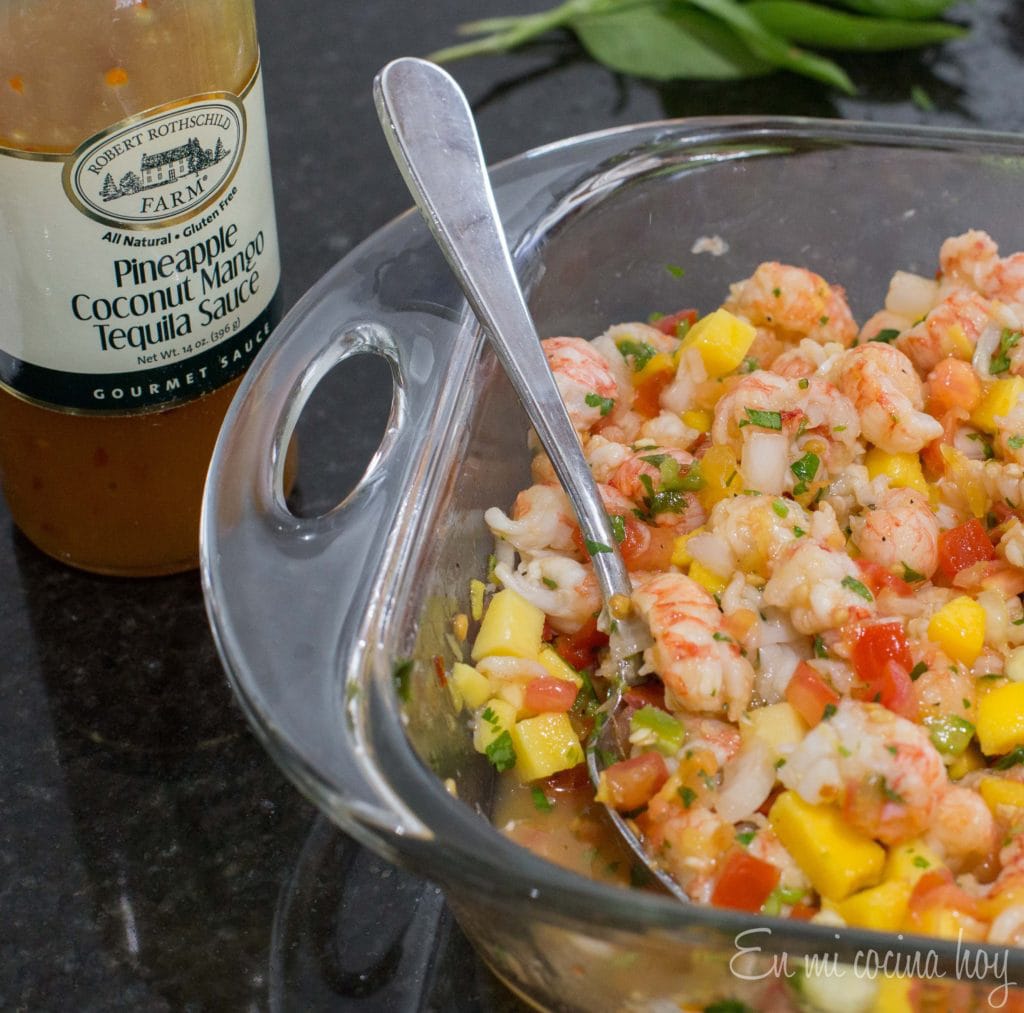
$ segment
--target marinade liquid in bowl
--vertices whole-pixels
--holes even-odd
[[[254,727],[283,768],[320,807],[365,844],[441,883],[458,918],[489,964],[518,993],[550,1009],[703,1009],[728,1000],[756,1008],[834,1007],[838,995],[862,1008],[925,990],[943,1007],[962,994],[983,1003],[1024,974],[1018,948],[806,922],[677,902],[641,889],[585,877],[538,857],[495,830],[495,775],[446,685],[459,652],[467,654],[477,629],[460,646],[452,621],[474,609],[470,581],[486,578],[494,542],[482,515],[495,504],[506,510],[531,480],[525,420],[423,226],[406,215],[364,243],[309,292],[242,387],[218,444],[203,513],[203,572],[209,612],[229,675]],[[750,277],[764,260],[800,265],[844,286],[854,318],[862,322],[881,305],[894,270],[929,274],[942,240],[974,228],[989,231],[1005,252],[1024,248],[1024,225],[1005,212],[1017,206],[1024,145],[1010,137],[804,121],[739,119],[653,124],[571,140],[506,163],[493,172],[497,197],[540,335],[598,335],[615,321],[646,320],[651,311],[695,307],[702,315],[720,306],[731,282]],[[380,451],[352,496],[319,518],[296,519],[283,504],[282,453],[309,387],[332,366],[357,351],[377,354],[389,361],[396,384],[391,422]],[[886,967],[917,979],[880,983],[862,971],[889,956]],[[695,244],[717,237],[728,250],[721,256],[694,253]],[[821,960],[850,966],[846,977],[826,982]]]

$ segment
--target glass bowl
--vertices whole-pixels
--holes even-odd
[[[289,777],[330,817],[371,849],[441,884],[458,919],[485,959],[511,988],[537,1005],[558,1010],[700,1009],[731,999],[755,1008],[866,1008],[879,999],[878,968],[917,973],[914,986],[946,1008],[960,991],[995,1006],[1008,982],[1024,981],[1024,951],[832,927],[681,904],[653,893],[596,883],[547,862],[511,843],[487,821],[494,776],[435,674],[433,658],[453,662],[452,616],[469,610],[469,580],[482,574],[492,542],[481,515],[491,504],[506,507],[529,480],[526,420],[423,223],[410,212],[372,236],[317,282],[281,324],[245,378],[225,422],[211,466],[202,520],[202,571],[209,615],[229,678],[256,733]],[[894,269],[933,272],[941,239],[972,228],[987,229],[1006,251],[1024,249],[1024,141],[1007,135],[801,119],[718,118],[653,123],[580,137],[524,154],[493,169],[496,197],[540,333],[593,336],[614,322],[647,318],[651,311],[720,305],[729,284],[770,258],[805,266],[844,286],[858,320],[880,307]],[[358,352],[381,356],[390,367],[395,392],[386,433],[359,486],[342,502],[315,518],[293,516],[283,493],[285,449],[310,393],[331,368]],[[728,247],[722,256],[690,252],[701,237],[719,237]]]

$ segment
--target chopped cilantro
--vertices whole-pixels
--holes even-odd
[[[929,669],[925,662],[921,661],[916,664],[910,671],[909,675],[911,680],[915,681]]]
[[[737,842],[746,848],[753,841],[756,835],[756,830],[748,830],[744,831],[736,832],[735,838]]]
[[[782,419],[780,411],[766,411],[747,407],[743,409],[747,415],[747,419],[739,423],[740,427],[749,424],[753,424],[771,430],[778,431],[782,431]]]
[[[824,659],[829,659],[829,653],[826,647],[823,639],[820,635],[816,635],[813,639],[813,650],[815,658]]]
[[[842,579],[841,584],[862,598],[869,602],[873,602],[874,600],[872,593],[862,582],[855,578],[848,575]]]
[[[822,717],[826,720],[834,716],[837,711],[836,705],[830,702],[824,706]]]
[[[487,706],[481,715],[481,719],[490,725],[495,726],[498,724],[499,720],[492,708]]]
[[[635,372],[640,372],[657,353],[654,347],[646,343],[628,339],[617,342],[617,347],[620,353],[625,358],[630,356],[633,360],[633,368]]]
[[[552,589],[557,589],[559,584],[555,581],[547,576],[542,577],[542,582],[547,588]]]
[[[793,531],[794,534],[797,538],[802,537],[807,533],[803,528],[798,526],[794,526]]]
[[[732,638],[726,634],[717,631],[713,633],[713,638],[715,641],[731,643],[734,642]]]
[[[990,359],[989,372],[994,375],[1009,370],[1010,366],[1009,352],[1019,343],[1024,333],[1007,328],[1001,331],[999,346]]]
[[[585,546],[588,554],[593,555],[600,553],[612,553],[612,548],[605,544],[587,539],[585,541]]]
[[[678,788],[678,794],[682,801],[685,808],[689,809],[697,797],[696,792],[691,788],[685,785]]]
[[[904,571],[902,579],[908,583],[915,583],[923,581],[926,579],[924,575],[914,570],[905,563],[901,563]]]
[[[745,357],[740,367],[740,373],[751,373],[759,369],[759,361],[751,357]]]
[[[903,804],[905,800],[902,795],[893,789],[888,783],[886,777],[880,778],[880,789],[883,796],[889,801]]]
[[[781,288],[775,287],[772,291],[773,296],[777,298],[781,296]]]
[[[611,515],[610,522],[614,538],[617,543],[622,543],[626,535],[626,528],[625,519],[620,515]]]
[[[499,772],[504,772],[513,768],[516,762],[516,752],[509,731],[505,730],[487,745],[485,752],[488,759]]]
[[[900,332],[898,329],[887,328],[879,331],[870,341],[876,342],[889,343],[893,341],[899,336]]]
[[[1012,436],[1006,441],[1010,449],[1017,450],[1024,446],[1024,435],[1015,434],[1017,435]]]
[[[930,861],[922,855],[916,855],[913,860],[913,865],[918,868],[925,869],[930,867]]]
[[[789,512],[788,508],[783,500],[779,499],[773,500],[772,507],[773,511],[778,517],[783,518],[787,517]]]
[[[531,794],[534,806],[538,811],[549,812],[554,808],[554,804],[539,787],[535,786],[531,788]]]
[[[586,404],[591,407],[596,407],[600,409],[600,415],[603,417],[607,416],[613,409],[615,402],[613,398],[605,398],[600,396],[596,393],[591,392],[585,395],[584,399]]]
[[[817,474],[820,463],[820,458],[812,452],[807,452],[799,459],[791,465],[791,470],[796,477],[803,483],[811,482]]]

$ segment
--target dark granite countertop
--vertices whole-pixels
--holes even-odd
[[[42,556],[13,529],[5,510],[0,527],[0,1008],[21,1010],[494,1010],[519,1008],[488,977],[448,914],[438,891],[360,849],[318,817],[252,739],[226,685],[210,636],[196,574],[139,582],[104,579],[70,571]],[[804,80],[782,74],[748,83],[654,85],[619,78],[585,60],[572,45],[553,42],[516,56],[471,61],[453,68],[478,112],[485,151],[492,161],[571,134],[642,120],[703,114],[780,113],[1024,130],[1024,7],[1013,0],[979,0],[957,9],[974,32],[940,50],[845,61],[862,94],[846,99]],[[390,57],[427,52],[453,40],[453,25],[470,18],[545,7],[539,1],[458,0],[438,5],[382,0],[369,4],[258,1],[284,274],[283,295],[288,306],[347,250],[410,204],[377,125],[370,90],[373,75]],[[371,421],[389,396],[382,379],[352,370],[337,382],[360,393],[342,413],[323,400],[347,453],[315,462],[337,489],[353,482],[374,449]],[[914,85],[934,104],[911,101]]]

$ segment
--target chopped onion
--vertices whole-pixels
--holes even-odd
[[[898,271],[892,276],[885,302],[885,308],[891,312],[907,318],[912,321],[922,318],[933,308],[938,298],[938,283],[934,280],[903,271]]]
[[[985,611],[985,642],[997,648],[1004,646],[1007,642],[1009,633],[1009,616],[1006,599],[997,590],[982,590],[976,597],[976,601]]]
[[[725,578],[734,572],[736,564],[733,553],[727,541],[719,535],[708,532],[693,536],[687,541],[686,547],[691,556],[714,573]]]
[[[476,664],[477,669],[483,674],[500,680],[511,679],[528,679],[546,676],[550,673],[538,661],[507,656],[490,656],[480,660]]]
[[[985,379],[991,376],[990,371],[991,358],[999,346],[1002,330],[998,324],[990,322],[981,332],[972,357],[972,366],[981,378]]]
[[[783,700],[786,688],[801,659],[800,654],[790,646],[783,644],[762,644],[759,654],[759,672],[756,678],[756,692],[769,704],[777,703]]]
[[[750,818],[766,800],[775,784],[776,772],[772,750],[760,739],[754,738],[725,765],[722,783],[715,798],[714,808],[721,817],[732,823]]]
[[[789,443],[787,437],[781,433],[753,432],[747,438],[744,446],[741,470],[747,487],[768,495],[778,495],[784,491],[788,466]]]

